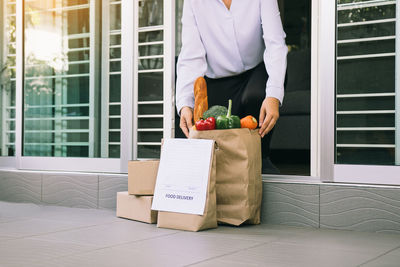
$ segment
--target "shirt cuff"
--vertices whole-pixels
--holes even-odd
[[[280,105],[282,105],[284,96],[284,92],[283,88],[270,86],[266,88],[266,97],[273,97],[279,100],[280,101]]]
[[[178,100],[176,105],[178,114],[180,117],[180,112],[183,107],[187,106],[193,109],[194,107],[194,99],[190,96],[182,98]]]

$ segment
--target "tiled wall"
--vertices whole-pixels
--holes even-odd
[[[400,188],[364,186],[357,186],[322,184],[263,182],[262,223],[291,225],[295,226],[379,232],[400,233]],[[74,207],[115,209],[116,202],[116,193],[120,191],[127,191],[127,175],[82,174],[74,173],[50,173],[11,171],[0,171],[0,201],[23,202]]]
[[[298,226],[319,227],[319,185],[293,184],[268,183],[264,181],[263,186],[262,219],[262,223],[279,224]]]
[[[265,223],[324,228],[375,232],[400,233],[400,188],[382,187],[341,185],[323,184],[300,184],[276,183],[264,182],[264,190],[262,210],[262,222]]]
[[[400,233],[400,189],[380,188],[369,187],[369,188],[346,186],[321,186],[320,191],[320,228],[343,229],[380,232],[395,232]]]
[[[128,188],[127,175],[80,174],[78,173],[49,173],[8,171],[0,171],[0,200],[14,202],[26,202],[84,208],[99,208],[114,209],[116,205],[116,193],[120,191],[127,191]]]

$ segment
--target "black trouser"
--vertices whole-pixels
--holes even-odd
[[[268,75],[266,71],[264,63],[262,62],[254,68],[239,75],[217,79],[213,79],[205,77],[207,83],[208,105],[210,107],[214,105],[219,105],[228,106],[228,100],[232,98],[232,114],[237,115],[242,118],[248,115],[254,116],[258,122],[259,118],[260,110],[262,103],[266,96],[265,93],[266,83],[268,79]],[[270,142],[273,131],[270,131],[262,140],[262,152],[263,158],[270,156]]]

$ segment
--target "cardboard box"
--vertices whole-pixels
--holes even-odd
[[[128,161],[128,190],[129,194],[136,195],[153,195],[158,171],[159,164],[159,160],[150,160],[146,161]]]
[[[154,224],[152,223],[157,223],[157,211],[151,210],[152,203],[153,199],[153,196],[137,196],[128,194],[128,192],[117,192],[117,217],[120,217],[133,220],[149,223]]]

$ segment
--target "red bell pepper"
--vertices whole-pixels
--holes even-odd
[[[214,117],[210,117],[206,119],[201,119],[195,123],[196,129],[200,131],[205,130],[214,130],[216,126],[216,121]]]

